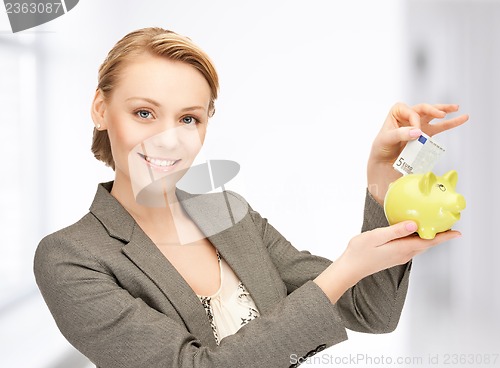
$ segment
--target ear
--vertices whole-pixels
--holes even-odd
[[[107,106],[103,95],[100,89],[97,89],[91,106],[91,116],[95,126],[99,130],[107,130],[105,115],[106,110]]]
[[[454,170],[452,170],[443,175],[443,177],[444,179],[449,182],[453,189],[455,189],[458,181],[458,173]]]
[[[434,173],[430,172],[429,172],[425,174],[424,174],[420,180],[418,185],[420,190],[423,194],[428,195],[430,192],[433,186],[437,181],[437,179]]]

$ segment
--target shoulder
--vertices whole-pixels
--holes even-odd
[[[44,297],[60,292],[62,285],[68,286],[73,282],[78,282],[78,277],[94,277],[98,274],[110,274],[109,268],[101,260],[95,248],[103,244],[102,240],[111,237],[102,235],[105,231],[93,215],[88,213],[76,223],[48,235],[39,242],[33,260],[33,270],[36,282]]]
[[[42,260],[44,264],[52,264],[62,258],[68,259],[70,255],[76,256],[75,251],[79,250],[80,252],[87,248],[87,244],[94,244],[106,237],[106,232],[95,217],[90,212],[75,223],[45,236],[39,243],[35,253],[35,266]]]
[[[121,250],[125,239],[129,239],[135,226],[131,218],[113,197],[109,193],[106,183],[99,185],[89,212],[76,222],[66,227],[45,236],[38,244],[34,257],[34,268],[35,276],[38,280],[40,276],[55,278],[59,276],[70,276],[71,273],[85,269],[99,270],[103,272],[109,272],[109,259],[115,259],[121,255]]]
[[[99,233],[98,229],[103,227],[91,212],[86,214],[79,220],[77,222],[47,235],[40,241],[40,244],[46,244],[55,243],[63,241],[77,241],[82,240],[88,237],[92,237],[98,235]]]

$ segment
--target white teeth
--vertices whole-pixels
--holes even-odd
[[[167,167],[167,166],[171,166],[177,161],[175,160],[164,160],[153,158],[151,158],[147,156],[145,156],[146,161],[156,166]]]

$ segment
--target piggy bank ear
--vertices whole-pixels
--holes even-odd
[[[433,186],[437,181],[437,179],[434,173],[430,172],[429,172],[425,174],[424,174],[420,180],[419,183],[419,188],[422,193],[426,195],[429,194]]]
[[[449,182],[453,189],[455,190],[458,179],[458,173],[454,170],[452,170],[443,175],[443,178]]]

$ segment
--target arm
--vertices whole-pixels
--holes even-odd
[[[184,326],[173,309],[170,313],[162,313],[152,308],[141,299],[135,298],[122,288],[107,265],[105,265],[78,240],[78,234],[71,236],[59,233],[45,238],[40,244],[35,255],[34,272],[41,292],[63,335],[79,350],[100,368],[207,367],[246,367],[250,364],[261,367],[289,367],[291,354],[304,355],[313,350],[330,346],[348,338],[336,308],[314,282],[306,282],[278,304],[271,312],[256,319],[239,330],[236,334],[224,338],[218,348],[213,349],[202,345]]]
[[[334,280],[329,276],[327,282],[331,285],[336,285],[341,296],[336,304],[341,315],[345,327],[355,331],[383,333],[391,331],[396,327],[405,299],[411,262],[400,266],[396,266],[369,276],[363,279],[351,288],[351,277],[345,281],[341,272]],[[307,251],[299,251],[257,212],[249,207],[253,221],[257,228],[289,292],[293,291],[309,280],[314,280],[333,263],[328,259],[311,254]],[[367,192],[365,207],[365,214],[363,226],[363,231],[388,225],[381,207]],[[242,202],[243,198],[234,193]]]
[[[385,333],[394,331],[398,324],[404,303],[406,297],[412,260],[404,264],[392,267],[378,272],[362,279],[352,287],[339,299],[338,304],[347,328],[355,331],[377,333]],[[363,223],[361,232],[389,226],[382,207],[367,190],[365,201]]]

